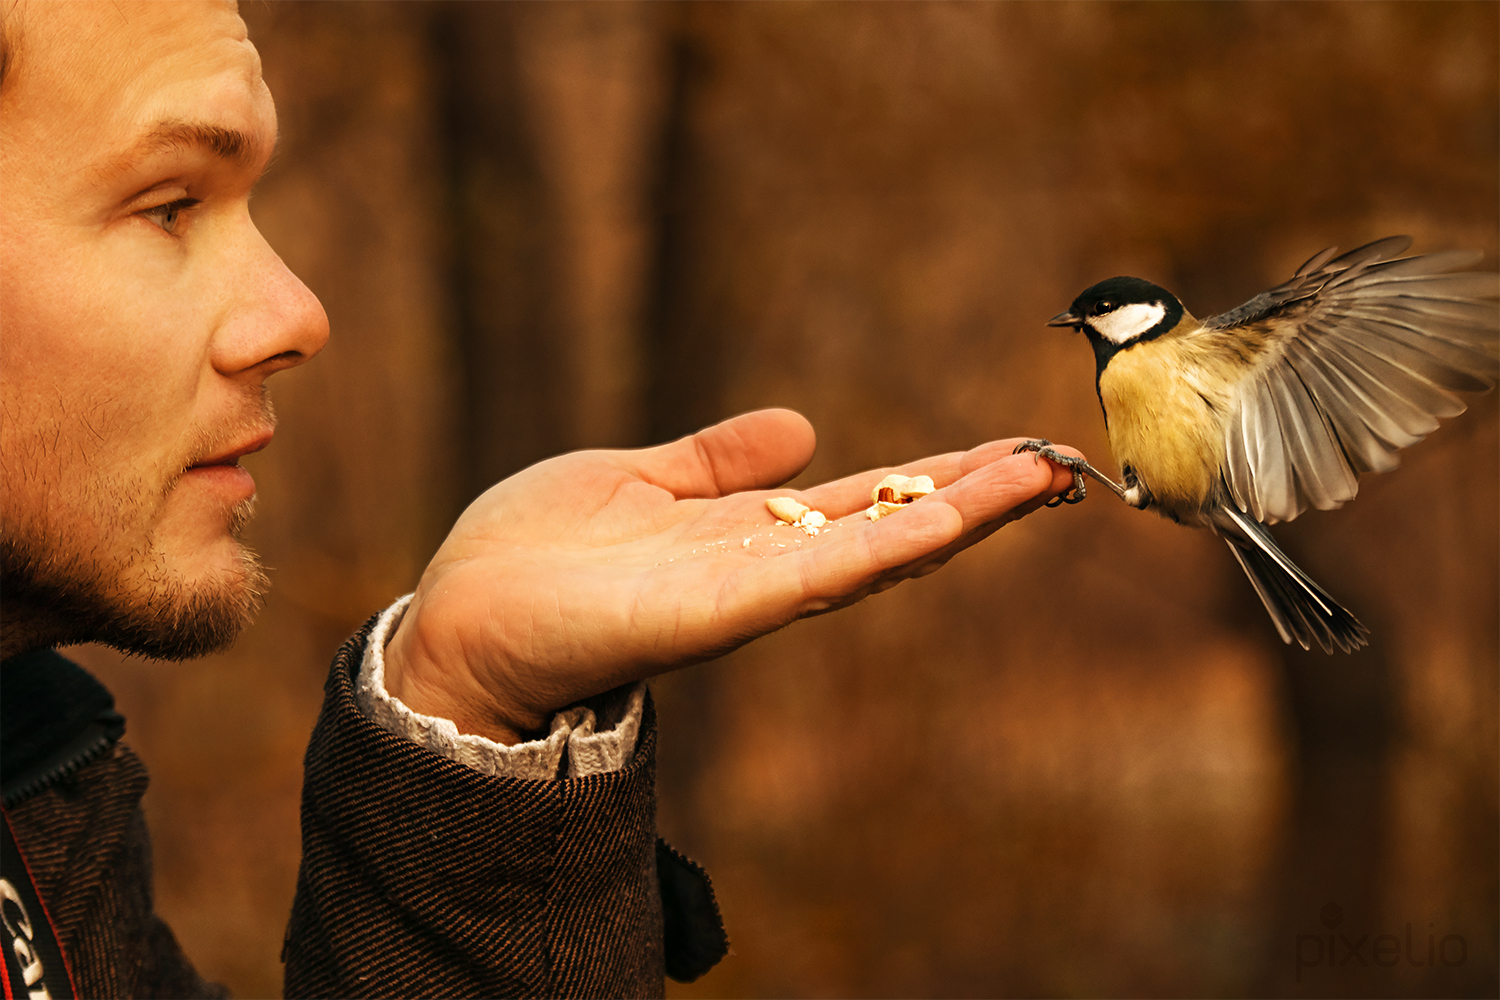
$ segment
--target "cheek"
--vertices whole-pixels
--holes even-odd
[[[1159,303],[1128,305],[1092,320],[1090,325],[1106,339],[1116,344],[1122,344],[1143,334],[1160,322],[1165,315],[1165,308]]]
[[[0,397],[5,418],[0,424],[0,462],[7,486],[4,500],[5,518],[67,533],[80,540],[109,523],[129,534],[141,519],[149,520],[165,486],[185,461],[204,369],[201,339],[192,336],[194,317],[174,300],[173,286],[160,264],[121,254],[87,253],[74,248],[74,252],[41,252],[19,263],[11,256],[4,269],[3,335],[0,339]],[[91,249],[111,249],[109,238]]]
[[[139,254],[140,234],[116,231],[78,247],[40,247],[30,261],[7,260],[5,270],[4,337],[0,339],[0,362],[9,414],[52,410],[60,443],[70,439],[74,449],[90,461],[108,461],[109,452],[127,452],[133,462],[149,461],[178,444],[192,415],[204,373],[208,335],[196,333],[205,324],[193,307],[195,298],[182,290],[183,278],[163,255]]]
[[[59,551],[104,558],[121,544],[135,545],[159,506],[165,480],[159,467],[147,462],[130,460],[128,450],[112,448],[98,428],[106,427],[107,413],[86,411],[66,398],[38,398],[19,395],[17,385],[7,376],[0,391],[0,403],[11,417],[0,424],[0,471],[6,486],[0,493],[0,516],[16,537],[33,539],[35,545],[57,546]]]

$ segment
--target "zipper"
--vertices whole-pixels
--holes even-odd
[[[8,658],[0,666],[0,770],[0,801],[8,808],[66,781],[80,769],[109,752],[126,730],[125,718],[115,711],[113,698],[103,686],[84,669],[51,649],[40,649]]]
[[[118,741],[119,735],[105,730],[92,734],[81,750],[71,753],[65,760],[44,770],[42,774],[25,780],[23,784],[5,791],[3,798],[3,807],[10,808],[64,781],[81,768],[103,755]],[[93,722],[89,728],[93,730],[104,729],[100,722]],[[123,717],[115,716],[123,723]]]

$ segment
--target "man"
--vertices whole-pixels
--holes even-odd
[[[288,994],[660,994],[663,970],[690,979],[722,956],[725,944],[706,878],[654,836],[654,717],[643,678],[722,653],[800,617],[840,607],[938,567],[956,552],[1069,488],[1071,475],[999,443],[907,466],[936,480],[937,492],[875,523],[860,515],[884,469],[809,489],[801,498],[839,523],[814,537],[772,523],[764,492],[805,467],[815,443],[805,420],[783,410],[742,415],[675,443],[633,452],[582,452],[545,462],[491,488],[463,514],[410,596],[377,617],[339,650],[306,760],[302,867],[285,952]],[[184,658],[225,647],[250,618],[265,580],[237,534],[251,515],[255,483],[237,461],[273,441],[266,379],[319,353],[329,332],[320,304],[268,248],[249,217],[248,198],[276,143],[276,113],[243,24],[230,4],[16,3],[3,9],[4,67],[0,91],[0,439],[7,860],[0,892],[14,988],[86,995],[210,993],[151,909],[149,851],[138,805],[146,778],[101,687],[49,647],[89,640],[156,657]]]

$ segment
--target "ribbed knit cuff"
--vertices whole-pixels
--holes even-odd
[[[461,734],[452,720],[419,714],[386,691],[384,674],[384,650],[391,633],[399,623],[413,595],[405,595],[382,614],[370,635],[356,684],[356,700],[361,711],[376,724],[423,747],[487,775],[529,780],[550,780],[561,777],[575,778],[624,769],[633,756],[641,724],[646,689],[644,681],[622,687],[592,700],[610,727],[599,732],[600,721],[593,708],[576,704],[553,716],[547,738],[508,746],[474,734]]]

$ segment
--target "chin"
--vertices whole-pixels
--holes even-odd
[[[92,640],[132,653],[167,660],[190,659],[227,649],[255,618],[269,583],[255,553],[237,541],[230,541],[234,558],[203,567],[199,572],[152,579],[142,587],[129,589],[113,602],[108,624]]]
[[[161,659],[182,660],[222,651],[230,646],[257,615],[270,584],[256,553],[236,536],[245,519],[237,518],[231,526],[232,534],[223,534],[182,554],[158,549],[144,567],[138,586],[123,589],[124,600],[116,602],[117,633],[99,641],[130,652]]]
[[[222,531],[207,544],[185,545],[182,537],[153,539],[141,549],[117,562],[60,553],[56,546],[12,536],[0,540],[5,586],[5,631],[27,637],[26,648],[76,643],[101,643],[128,653],[159,659],[182,661],[228,648],[258,612],[268,581],[254,552],[228,532]]]

